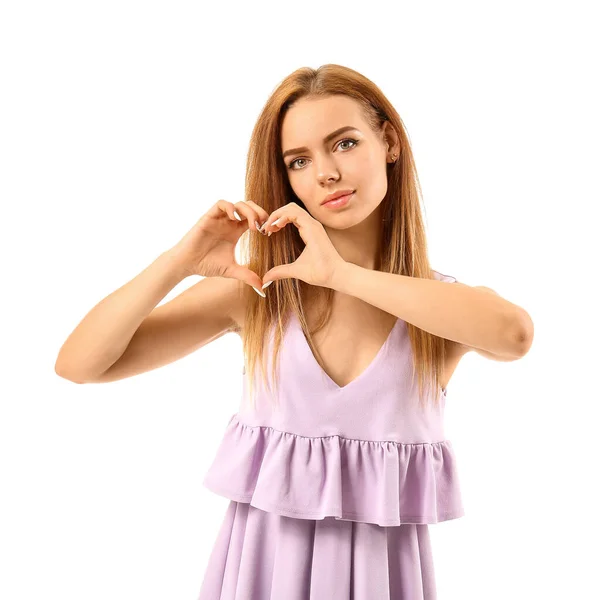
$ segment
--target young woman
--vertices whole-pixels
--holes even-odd
[[[527,312],[486,287],[470,287],[430,268],[421,212],[417,174],[407,135],[399,115],[378,88],[361,74],[340,65],[327,65],[315,70],[304,67],[288,76],[268,100],[255,126],[249,149],[246,200],[234,203],[220,199],[173,248],[169,249],[137,277],[96,305],[63,345],[55,369],[61,376],[80,383],[114,381],[171,363],[232,330],[240,334],[245,358],[244,391],[239,411],[232,416],[203,484],[231,500],[203,578],[200,599],[278,599],[429,600],[437,598],[428,525],[464,516],[453,449],[443,430],[443,415],[448,383],[465,352],[474,351],[492,360],[513,361],[525,355],[533,340],[533,323]],[[205,278],[169,302],[155,307],[178,282],[193,273]],[[235,261],[235,245],[247,230],[245,256],[242,266]]]

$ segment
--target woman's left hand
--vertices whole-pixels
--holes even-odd
[[[305,243],[305,248],[297,259],[293,263],[280,265],[272,268],[262,276],[263,288],[267,282],[288,278],[297,278],[309,284],[324,287],[330,287],[334,272],[345,263],[331,242],[322,224],[311,216],[307,211],[293,201],[272,212],[260,231],[274,234],[285,226],[291,223],[297,227],[300,236]]]

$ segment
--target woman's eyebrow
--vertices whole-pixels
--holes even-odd
[[[358,131],[358,129],[352,126],[344,126],[325,136],[322,142],[326,143],[336,136],[346,131],[353,130]],[[299,148],[290,149],[284,152],[282,158],[284,158],[289,155],[294,154],[301,152],[307,151],[309,149],[306,147],[301,147]]]

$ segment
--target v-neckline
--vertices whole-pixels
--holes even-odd
[[[319,363],[314,355],[302,329],[300,322],[294,313],[291,310],[291,320],[296,329],[301,341],[305,348],[306,352],[315,366],[321,373],[324,378],[334,390],[341,391],[345,391],[349,388],[353,387],[366,377],[374,368],[381,359],[385,352],[396,329],[401,319],[397,318],[384,342],[377,352],[375,356],[360,374],[343,386],[338,385],[329,375]]]

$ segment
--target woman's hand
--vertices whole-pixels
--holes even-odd
[[[260,206],[250,200],[234,203],[224,200],[218,200],[195,224],[187,233],[170,251],[174,255],[185,276],[197,274],[205,277],[218,276],[238,279],[252,286],[258,291],[262,284],[259,276],[245,266],[237,263],[235,257],[235,250],[238,240],[247,229],[263,233],[258,226],[267,219],[268,213]]]
[[[260,230],[269,235],[278,231],[290,223],[297,227],[300,235],[306,246],[295,262],[274,267],[262,276],[263,289],[269,282],[285,278],[297,278],[309,284],[324,287],[330,287],[334,272],[345,262],[340,256],[331,242],[322,224],[311,216],[308,212],[294,202],[291,202],[272,212]]]

